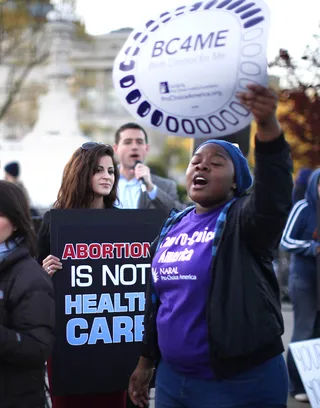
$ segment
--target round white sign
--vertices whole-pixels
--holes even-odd
[[[193,5],[180,7],[170,12],[165,12],[158,17],[147,22],[143,29],[133,31],[115,60],[113,75],[114,86],[121,101],[130,113],[144,125],[156,128],[163,132],[179,136],[196,137],[218,137],[232,134],[246,127],[252,120],[251,113],[236,99],[236,92],[247,90],[246,85],[250,83],[267,85],[267,63],[266,52],[269,23],[269,10],[262,0],[212,0],[198,2]]]

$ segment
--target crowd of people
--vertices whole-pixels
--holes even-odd
[[[238,94],[239,101],[251,111],[257,125],[254,178],[240,149],[231,143],[218,139],[207,140],[195,150],[186,171],[186,187],[191,205],[179,202],[176,182],[153,174],[145,163],[150,148],[146,131],[139,124],[129,123],[121,126],[115,134],[114,146],[93,142],[85,143],[76,150],[65,167],[60,189],[52,209],[97,209],[111,211],[126,209],[150,209],[166,211],[168,217],[151,246],[152,272],[164,268],[177,268],[182,280],[157,280],[151,272],[147,286],[144,332],[140,359],[130,378],[128,389],[106,394],[51,396],[53,408],[98,407],[124,408],[134,405],[142,408],[148,404],[151,379],[156,371],[156,408],[283,408],[287,405],[289,372],[291,393],[299,402],[306,399],[305,391],[290,352],[286,366],[283,356],[284,347],[281,338],[284,331],[279,287],[273,266],[273,259],[281,240],[281,248],[292,253],[289,286],[294,311],[295,325],[292,341],[311,339],[318,336],[319,320],[316,286],[316,258],[320,251],[319,237],[316,229],[320,187],[320,168],[309,174],[305,198],[292,205],[292,165],[289,146],[276,117],[277,99],[273,92],[259,85],[249,85],[247,91]],[[52,253],[50,247],[50,212],[44,213],[41,228],[35,237],[29,198],[19,182],[19,163],[10,163],[5,167],[6,181],[0,181],[0,359],[0,406],[31,408],[44,407],[44,375],[46,363],[51,384],[51,356],[56,335],[54,293],[51,277],[56,273],[63,273],[63,261]],[[189,256],[180,256],[187,247]],[[186,239],[178,239],[182,234]]]

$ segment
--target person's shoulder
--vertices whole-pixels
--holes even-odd
[[[310,211],[310,207],[309,202],[305,199],[301,200],[300,200],[295,203],[291,211],[291,216],[293,216],[296,218],[299,216],[304,216],[309,215]]]
[[[28,292],[40,290],[45,290],[53,294],[53,286],[50,278],[48,275],[39,264],[31,255],[26,248],[22,247],[17,249],[16,255],[10,267],[10,272],[9,272],[14,279],[14,286],[16,291],[23,292]]]
[[[16,264],[15,268],[16,268],[15,280],[16,284],[15,286],[19,285],[22,290],[27,292],[41,290],[45,290],[49,292],[53,292],[53,287],[51,279],[48,275],[35,259],[30,255],[29,255]]]
[[[175,181],[171,179],[162,177],[160,176],[154,175],[156,174],[151,174],[151,177],[154,183],[158,183],[171,184],[176,185]]]
[[[50,218],[50,211],[52,210],[50,210],[46,211],[43,215],[43,220],[44,220],[48,221]]]
[[[43,215],[42,220],[42,224],[47,225],[51,224],[50,223],[50,215],[51,210],[46,211]]]

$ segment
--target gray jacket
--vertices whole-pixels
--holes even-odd
[[[168,212],[173,208],[180,210],[186,207],[179,202],[177,191],[177,187],[176,183],[172,180],[165,178],[160,177],[153,174],[151,176],[153,184],[157,186],[157,197],[153,200],[150,199],[147,192],[141,193],[138,204],[138,209],[159,209]]]

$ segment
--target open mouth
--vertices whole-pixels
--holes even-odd
[[[129,156],[131,157],[130,158],[134,160],[139,160],[139,155],[137,154],[133,154]]]
[[[197,177],[194,177],[193,181],[193,185],[196,186],[204,186],[208,184],[208,182],[204,177],[200,176],[195,176]]]

